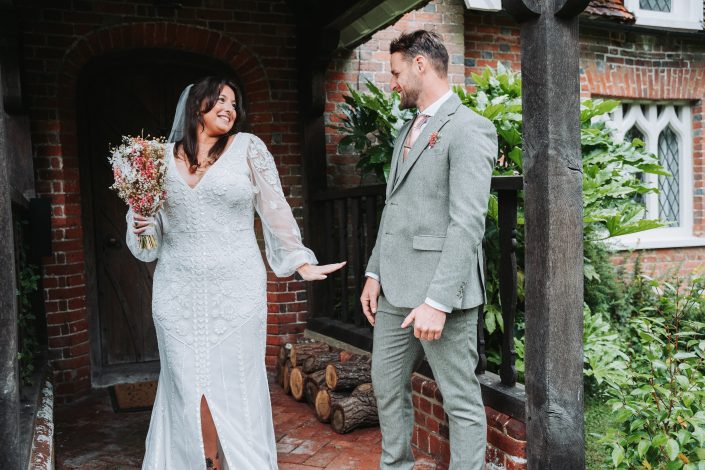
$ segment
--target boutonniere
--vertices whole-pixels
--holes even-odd
[[[439,141],[441,136],[440,135],[438,132],[434,132],[429,136],[429,140],[428,144],[429,148],[433,148],[434,145]]]

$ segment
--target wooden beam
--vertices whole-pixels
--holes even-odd
[[[19,392],[17,317],[15,270],[14,236],[11,201],[11,187],[9,179],[8,155],[6,129],[7,115],[0,105],[0,267],[0,328],[0,469],[20,469],[19,419],[20,413]],[[0,62],[0,79],[2,79],[4,63]]]
[[[10,2],[0,1],[0,62],[2,65],[2,81],[0,81],[0,94],[4,111],[8,113],[16,113],[22,111],[22,95],[20,79],[19,52],[19,33],[17,16],[15,8]]]
[[[325,244],[324,231],[332,229],[325,226],[325,212],[314,201],[314,194],[327,189],[325,126],[324,114],[326,97],[325,82],[325,75],[328,65],[339,39],[338,32],[309,27],[303,23],[299,23],[298,34],[299,105],[302,126],[301,131],[304,178],[303,186],[304,198],[304,222],[306,243],[316,254],[320,263],[328,263],[334,261],[325,258]],[[324,311],[325,290],[328,282],[308,283],[309,318]]]
[[[529,470],[584,469],[583,404],[583,283],[582,176],[579,116],[579,56],[578,15],[587,2],[583,0],[504,0],[505,7],[521,24],[521,49],[524,132],[525,242],[526,337],[527,451]]]

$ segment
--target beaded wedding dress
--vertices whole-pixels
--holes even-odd
[[[176,169],[172,144],[167,145],[166,202],[153,222],[159,246],[153,250],[141,250],[132,229],[132,213],[128,212],[127,244],[134,256],[143,261],[158,260],[153,282],[153,317],[157,333],[161,370],[147,439],[143,469],[173,470],[205,468],[200,409],[201,396],[205,396],[215,423],[224,468],[234,470],[256,470],[277,469],[276,450],[265,364],[266,318],[266,271],[254,231],[254,211],[259,214],[262,224],[268,263],[277,276],[290,276],[304,263],[317,264],[313,253],[302,245],[299,229],[284,196],[273,159],[263,142],[252,134],[240,133],[194,188],[189,187]]]

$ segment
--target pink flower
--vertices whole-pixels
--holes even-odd
[[[439,133],[437,132],[433,132],[429,137],[429,143],[428,141],[429,148],[433,148],[434,145],[439,141],[440,137]]]

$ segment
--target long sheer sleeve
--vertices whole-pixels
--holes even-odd
[[[306,264],[318,264],[317,260],[313,252],[302,244],[300,231],[290,207],[285,198],[273,157],[260,138],[252,135],[248,150],[248,161],[254,184],[257,192],[255,198],[255,208],[261,219],[264,233],[266,256],[270,266],[276,275],[280,277],[286,277],[292,275],[299,266]]]
[[[133,232],[134,214],[131,208],[127,211],[126,219],[127,223],[126,240],[126,244],[133,255],[138,259],[145,262],[150,262],[155,260],[159,257],[159,253],[162,245],[162,240],[163,226],[161,213],[157,213],[153,218],[152,223],[143,234],[155,236],[157,243],[157,247],[152,249],[141,249],[138,238],[140,237]]]

